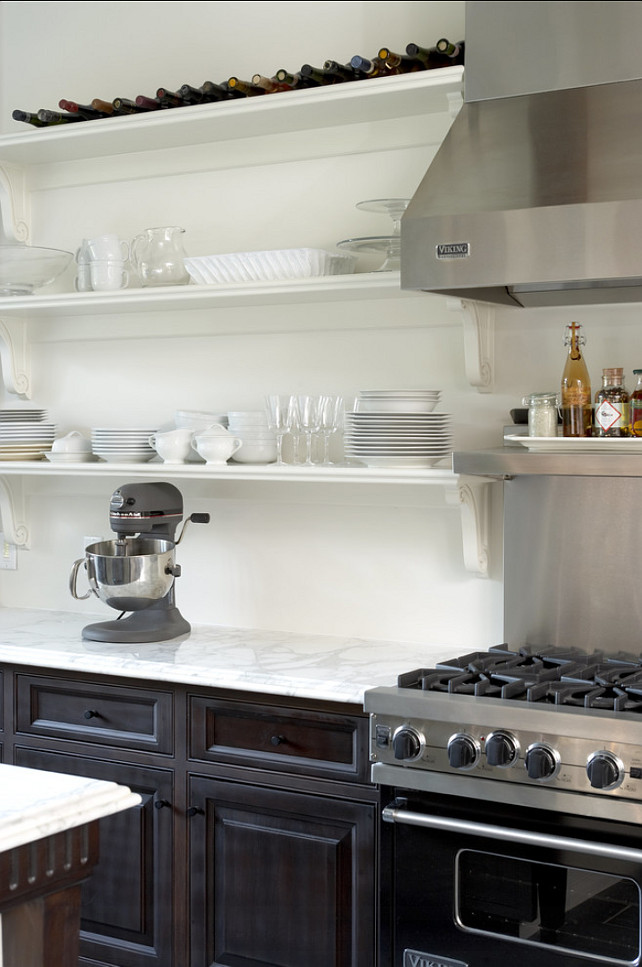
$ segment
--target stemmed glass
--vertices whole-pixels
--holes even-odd
[[[277,449],[276,465],[283,465],[282,449],[284,436],[289,433],[295,433],[299,428],[299,412],[297,396],[289,395],[268,395],[265,399],[268,425],[275,433]]]
[[[321,398],[320,417],[320,430],[323,440],[323,465],[330,465],[329,452],[330,437],[343,427],[344,407],[343,396],[324,396]]]
[[[312,454],[312,436],[320,430],[321,412],[321,405],[322,396],[298,396],[300,423],[300,427],[305,434],[306,440],[306,454],[305,465],[313,465]]]

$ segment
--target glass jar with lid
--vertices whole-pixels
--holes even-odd
[[[555,437],[558,433],[558,409],[560,405],[560,399],[559,394],[552,392],[531,393],[523,398],[522,404],[528,407],[528,436],[533,437]]]

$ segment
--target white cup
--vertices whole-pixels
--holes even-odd
[[[52,452],[57,453],[87,453],[91,452],[91,443],[83,434],[78,431],[74,430],[62,437],[56,438],[52,443]]]
[[[126,240],[121,240],[116,234],[106,234],[82,241],[91,261],[126,261],[129,257],[129,246]]]
[[[127,286],[129,279],[128,271],[124,267],[124,262],[120,260],[92,260],[89,264],[91,288],[95,291],[111,291],[121,289]]]
[[[224,464],[237,452],[242,445],[242,441],[230,434],[226,431],[225,435],[218,433],[209,433],[209,431],[203,434],[199,434],[195,436],[195,447],[200,456],[204,458],[207,464]]]
[[[148,438],[149,445],[155,450],[165,463],[184,463],[188,458],[192,449],[193,431],[187,428],[183,428],[154,434]]]

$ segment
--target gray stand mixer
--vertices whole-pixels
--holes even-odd
[[[111,527],[118,536],[116,540],[100,542],[87,546],[85,557],[74,562],[70,578],[70,592],[75,599],[84,600],[93,593],[106,604],[122,613],[119,619],[87,625],[82,631],[83,639],[117,643],[136,643],[169,640],[189,633],[191,627],[175,605],[174,583],[182,569],[174,561],[175,548],[180,542],[188,522],[209,523],[209,514],[192,514],[185,522],[179,538],[175,540],[175,532],[183,517],[183,502],[181,492],[169,482],[123,484],[110,498],[109,518]],[[77,592],[77,577],[80,566],[85,565],[90,589],[82,595]]]

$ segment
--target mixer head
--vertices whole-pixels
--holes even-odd
[[[175,531],[183,517],[183,500],[180,491],[170,483],[162,482],[124,484],[115,491],[110,500],[109,519],[111,528],[120,536],[128,536],[137,535],[153,537],[165,537],[170,540],[174,540]]]

